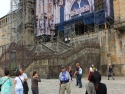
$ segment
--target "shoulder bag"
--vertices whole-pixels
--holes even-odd
[[[24,85],[20,77],[19,78],[22,84],[22,85],[24,89]]]

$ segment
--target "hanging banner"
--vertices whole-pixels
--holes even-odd
[[[35,6],[35,23],[36,21],[35,26],[36,26],[35,30],[35,33],[37,36],[42,35],[53,35],[55,34],[54,29],[55,31],[55,24],[60,24],[73,18],[82,16],[83,15],[87,13],[87,14],[89,13],[93,13],[95,9],[94,10],[96,4],[93,2],[96,0],[34,0],[36,1]],[[99,0],[104,4],[105,16],[106,18],[111,17],[113,17],[113,0]],[[59,27],[59,28],[63,28],[61,27],[63,26]]]

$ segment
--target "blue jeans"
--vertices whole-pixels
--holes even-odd
[[[78,82],[80,86],[81,88],[82,86],[82,81],[81,83],[82,74],[79,74],[78,78]]]
[[[16,88],[15,91],[16,94],[23,94],[23,88]]]

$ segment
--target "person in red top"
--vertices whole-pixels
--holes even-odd
[[[93,66],[95,65],[92,64],[89,69],[89,74],[88,78],[89,82],[92,75],[93,71]]]

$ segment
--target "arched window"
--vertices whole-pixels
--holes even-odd
[[[88,0],[81,0],[81,2],[79,4],[77,0],[76,0],[72,6],[71,11],[75,10],[73,9],[78,9],[84,6],[85,5],[89,5]]]

